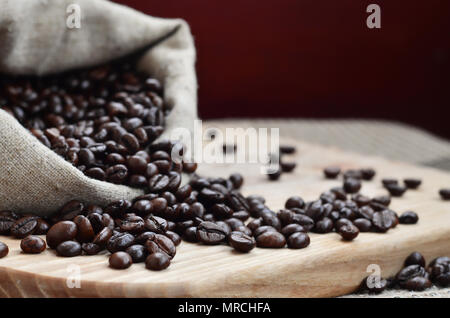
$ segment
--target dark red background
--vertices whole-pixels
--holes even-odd
[[[184,18],[190,23],[198,52],[197,70],[200,88],[199,93],[199,113],[202,118],[235,117],[284,117],[325,118],[347,117],[392,119],[418,125],[450,139],[450,121],[448,109],[450,105],[450,0],[398,0],[394,1],[330,0],[170,0],[154,1],[120,0],[116,1],[155,16]],[[381,29],[367,29],[366,24],[366,6],[374,2],[381,6]]]

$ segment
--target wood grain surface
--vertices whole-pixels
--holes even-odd
[[[409,210],[415,210],[421,217],[417,225],[400,225],[386,234],[361,233],[354,242],[343,242],[338,234],[311,234],[311,245],[302,250],[280,249],[275,250],[255,248],[250,254],[239,254],[227,246],[205,246],[182,242],[170,267],[162,272],[147,271],[143,264],[136,264],[126,270],[119,271],[109,268],[107,254],[69,258],[56,257],[54,251],[48,249],[40,255],[26,255],[20,252],[20,241],[6,237],[0,237],[10,248],[10,255],[0,260],[0,296],[7,297],[213,297],[325,297],[342,295],[353,291],[367,274],[367,265],[378,264],[384,277],[391,276],[399,270],[406,256],[413,251],[421,251],[428,260],[438,256],[450,255],[450,202],[441,200],[438,194],[439,187],[450,186],[450,175],[441,171],[344,152],[337,149],[327,148],[292,140],[282,140],[283,143],[294,144],[299,148],[296,154],[287,156],[286,160],[294,160],[299,164],[293,174],[283,174],[279,182],[270,182],[261,174],[259,165],[232,165],[228,164],[200,165],[199,174],[214,176],[227,176],[232,172],[239,171],[245,175],[244,194],[260,194],[266,197],[268,206],[275,210],[283,207],[286,198],[297,194],[308,200],[317,198],[321,192],[341,184],[340,180],[325,180],[321,171],[327,165],[340,165],[343,169],[373,167],[378,171],[374,181],[364,182],[361,193],[369,195],[386,194],[379,180],[384,177],[418,177],[423,179],[423,185],[417,190],[410,190],[401,198],[394,198],[391,207],[399,213]]]

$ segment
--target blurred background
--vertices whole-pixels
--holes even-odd
[[[117,0],[117,2],[154,16],[183,18],[190,24],[198,52],[197,70],[199,83],[199,116],[204,119],[237,117],[258,118],[367,118],[395,120],[421,127],[450,140],[450,0],[398,0],[394,1],[334,0],[235,0],[221,1],[199,0]],[[369,29],[366,25],[366,8],[371,2],[381,6],[381,29]]]

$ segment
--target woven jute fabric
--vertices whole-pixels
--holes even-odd
[[[423,130],[407,125],[395,122],[375,120],[318,120],[284,119],[275,120],[259,119],[252,120],[242,119],[208,121],[204,123],[205,128],[239,127],[244,128],[252,127],[259,128],[279,128],[281,136],[339,148],[368,155],[382,156],[394,160],[399,160],[416,164],[430,166],[444,170],[450,170],[450,142],[435,136]],[[430,297],[437,298],[450,298],[450,288],[433,288],[420,292],[414,292],[399,290],[389,290],[378,295],[358,294],[347,295],[342,297],[349,298],[426,298]]]
[[[197,85],[195,71],[195,48],[188,24],[181,19],[165,19],[148,16],[124,6],[101,0],[0,0],[0,71],[4,73],[42,75],[101,64],[137,51],[143,51],[137,67],[160,80],[164,87],[164,101],[173,110],[166,120],[166,134],[174,127],[184,127],[190,130],[196,117],[197,95]],[[53,213],[69,200],[78,199],[87,203],[103,205],[116,199],[130,199],[143,193],[139,190],[90,179],[40,143],[11,116],[0,109],[0,210],[6,209],[21,213],[31,213],[46,215]],[[79,28],[70,26],[67,22],[75,13],[80,13]]]

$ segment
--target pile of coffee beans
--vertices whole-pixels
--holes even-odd
[[[286,155],[294,154],[296,152],[296,148],[294,146],[286,145],[281,145],[279,148],[279,155],[273,154],[269,154],[269,158],[270,162],[274,161],[279,162],[279,167],[276,171],[267,174],[268,179],[274,181],[279,179],[282,173],[291,173],[296,167],[296,163],[291,161],[292,162],[286,161],[284,160]]]
[[[386,289],[401,289],[413,291],[422,291],[432,286],[433,284],[440,287],[450,287],[450,257],[439,257],[435,259],[426,266],[425,258],[418,252],[414,252],[405,259],[404,266],[394,277],[386,279],[370,276],[365,278],[356,292],[363,293],[380,293]]]
[[[117,184],[123,184],[138,188],[152,188],[161,174],[168,174],[173,170],[179,172],[181,167],[175,167],[164,153],[155,152],[151,158],[146,148],[163,132],[165,117],[170,111],[161,98],[162,88],[159,81],[136,71],[130,62],[119,62],[105,65],[87,70],[80,70],[52,76],[40,77],[22,77],[0,76],[0,107],[12,115],[40,141],[87,175],[92,178]],[[149,168],[150,160],[153,164]]]

